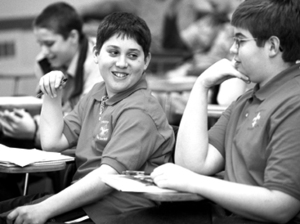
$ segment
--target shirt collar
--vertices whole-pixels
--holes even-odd
[[[147,83],[145,79],[145,76],[143,76],[135,85],[128,89],[123,92],[117,94],[108,99],[106,102],[107,105],[112,105],[126,98],[133,93],[138,90],[143,89],[147,89],[148,87]],[[93,96],[95,100],[100,101],[103,96],[107,94],[106,88],[101,89],[101,90],[96,92]]]
[[[296,64],[278,74],[263,86],[264,87],[259,88],[259,86],[257,83],[253,90],[253,95],[254,95],[259,99],[262,101],[266,98],[273,92],[285,83],[290,80],[294,77],[300,75],[300,64]]]

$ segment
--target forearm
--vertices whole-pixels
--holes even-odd
[[[246,83],[242,80],[237,78],[233,78],[225,81],[220,85],[220,87],[217,98],[218,104],[223,106],[227,106],[231,104],[234,101],[241,95],[246,91]]]
[[[47,95],[44,96],[40,120],[40,136],[42,148],[45,150],[50,150],[48,149],[55,150],[55,151],[60,150],[65,147],[62,143],[63,142],[62,137],[63,139],[63,117],[61,105],[61,90],[56,98],[52,98]]]
[[[236,214],[259,221],[265,221],[279,223],[286,223],[288,220],[296,215],[299,208],[299,202],[296,200],[278,191],[274,191],[261,187],[247,185],[234,183],[222,180],[216,178],[199,175],[196,175],[190,183],[189,191],[199,194],[213,201]]]
[[[175,163],[192,170],[195,171],[199,170],[200,166],[199,166],[205,159],[207,155],[208,144],[207,121],[207,101],[208,89],[201,86],[200,79],[198,79],[191,93],[182,118],[179,129],[177,139],[175,155]]]
[[[113,191],[111,188],[104,184],[101,180],[101,172],[98,168],[86,176],[67,188],[39,204],[45,209],[48,219],[64,213],[91,203],[96,201],[100,199]]]

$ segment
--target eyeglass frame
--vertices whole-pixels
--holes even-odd
[[[252,41],[252,40],[256,41],[258,39],[256,38],[244,38],[244,39],[236,37],[231,38],[233,39],[233,43],[236,47],[237,45],[237,50],[239,51],[240,46],[242,42]],[[282,53],[283,51],[283,47],[281,46],[279,46],[279,49]]]
[[[255,41],[258,39],[256,38],[246,38],[242,39],[244,38],[233,37],[233,43],[236,47],[238,51],[239,50],[241,45],[241,43],[254,40]]]

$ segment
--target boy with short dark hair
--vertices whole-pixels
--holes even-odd
[[[300,0],[245,0],[234,12],[231,23],[234,27],[234,41],[231,51],[233,58],[232,62],[224,59],[211,66],[198,78],[192,91],[179,128],[175,156],[176,165],[172,164],[163,165],[155,169],[151,175],[158,186],[189,192],[197,193],[219,205],[219,216],[215,212],[211,213],[212,223],[254,223],[258,222],[279,223],[300,223],[300,137],[300,65],[295,63],[300,57]],[[216,124],[207,133],[207,96],[209,88],[229,78],[234,77],[255,83],[255,87],[244,94],[226,110]],[[225,169],[225,180],[210,177]]]
[[[94,60],[99,69],[104,81],[95,85],[91,91],[78,103],[73,111],[64,117],[61,112],[62,82],[64,74],[58,71],[52,71],[41,78],[40,87],[45,95],[41,115],[41,137],[43,150],[52,151],[61,151],[76,145],[76,160],[77,170],[73,179],[75,183],[59,193],[47,198],[40,203],[28,206],[19,207],[10,212],[7,217],[8,223],[44,223],[51,218],[57,221],[66,221],[86,214],[95,223],[106,223],[112,216],[155,206],[155,202],[135,194],[117,192],[102,182],[101,177],[108,174],[118,174],[126,170],[137,170],[149,173],[156,167],[169,161],[174,143],[173,129],[168,123],[164,112],[156,99],[152,96],[145,79],[145,72],[152,56],[149,51],[151,40],[151,33],[144,20],[130,13],[113,13],[105,18],[99,26],[97,37],[97,43],[94,49]],[[10,206],[6,203],[0,203],[1,213],[16,206]],[[68,216],[74,209],[76,212],[75,216]],[[60,214],[67,215],[67,218],[58,218]]]

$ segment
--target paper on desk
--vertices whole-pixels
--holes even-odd
[[[165,189],[152,185],[147,185],[146,183],[136,180],[129,178],[125,175],[106,175],[102,177],[102,181],[108,185],[116,189],[117,190],[125,192],[138,192],[143,193],[141,192],[158,193],[177,192],[177,191],[169,189]]]
[[[40,150],[34,149],[24,149],[7,147],[7,146],[0,144],[0,165],[2,166],[6,166],[8,167],[17,165],[23,167],[34,163],[45,162],[71,161],[73,161],[74,157],[63,155],[61,153],[53,152],[48,152]]]

